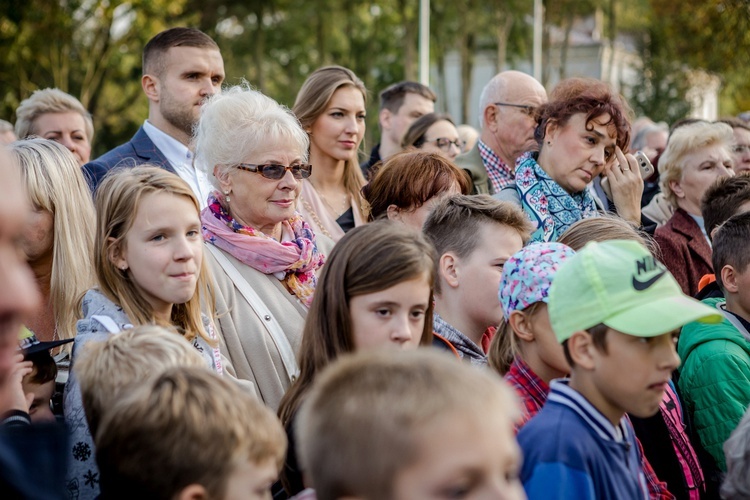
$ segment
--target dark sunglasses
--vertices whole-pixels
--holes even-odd
[[[295,179],[305,179],[311,176],[312,169],[312,165],[308,164],[296,164],[289,166],[274,164],[257,165],[244,163],[236,165],[238,169],[260,174],[267,179],[278,180],[284,177],[286,171],[290,171]]]

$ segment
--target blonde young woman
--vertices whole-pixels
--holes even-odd
[[[23,139],[33,135],[52,140],[61,144],[73,154],[80,167],[89,161],[94,133],[93,121],[90,114],[78,99],[54,87],[36,91],[28,98],[22,101],[16,111],[15,132],[18,138]]]
[[[33,331],[40,341],[48,341],[73,338],[76,333],[76,322],[80,313],[79,297],[94,284],[93,245],[95,226],[94,209],[90,194],[82,172],[72,154],[64,146],[49,140],[36,138],[14,142],[10,146],[10,150],[21,173],[33,210],[20,242],[21,248],[32,269],[43,296],[42,308],[35,314],[27,319],[26,326]],[[67,372],[64,368],[60,373],[64,376]]]
[[[310,223],[316,234],[337,241],[349,230],[366,222],[360,191],[366,182],[358,165],[357,155],[365,133],[366,99],[366,90],[363,83],[351,70],[338,66],[329,66],[318,69],[308,77],[298,94],[292,111],[310,138],[309,162],[313,167],[311,176],[303,181],[298,208],[303,217]]]

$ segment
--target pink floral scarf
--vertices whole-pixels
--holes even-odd
[[[231,217],[219,202],[217,193],[209,195],[208,206],[201,212],[202,229],[204,240],[227,252],[243,263],[265,274],[285,273],[281,280],[290,291],[306,306],[310,306],[317,281],[315,271],[324,264],[324,256],[318,252],[313,231],[297,212],[290,220],[282,222],[286,231],[295,235],[292,241],[280,242],[249,226],[244,226]]]

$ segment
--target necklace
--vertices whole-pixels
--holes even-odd
[[[329,208],[335,219],[337,219],[350,208],[350,195],[345,193],[340,205],[339,203],[340,209],[336,207],[331,203],[328,200],[316,186],[311,182],[310,183],[325,205]]]

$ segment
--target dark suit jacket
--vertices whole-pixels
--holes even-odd
[[[654,237],[662,252],[662,261],[679,283],[684,293],[692,297],[698,293],[699,281],[704,274],[713,274],[712,261],[712,250],[698,225],[692,217],[682,209],[677,209],[674,214],[665,225],[656,230]]]
[[[153,143],[141,126],[131,140],[111,150],[100,157],[84,165],[83,170],[93,194],[103,178],[112,168],[118,167],[130,168],[147,163],[153,164],[174,173],[174,169],[158,148]]]
[[[454,163],[458,166],[466,171],[470,175],[473,185],[472,190],[472,194],[494,194],[494,190],[488,174],[481,157],[477,140],[477,144],[469,151],[459,155],[455,158]]]

